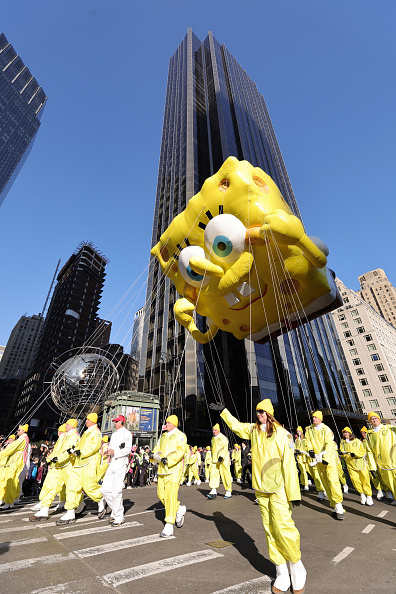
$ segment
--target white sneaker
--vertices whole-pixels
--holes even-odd
[[[367,498],[365,494],[363,493],[361,493],[361,504],[364,505],[366,504]]]
[[[61,521],[65,521],[74,520],[75,518],[75,511],[74,509],[72,510],[67,510],[65,514],[60,518]]]
[[[312,482],[309,478],[308,481],[308,486],[312,486]]]
[[[47,517],[48,519],[49,512],[49,508],[46,508],[42,507],[35,515],[34,513],[35,517]]]
[[[201,480],[198,480],[196,483],[197,486],[201,485]]]
[[[207,479],[206,478],[205,483],[209,483],[209,479]]]
[[[305,586],[307,573],[305,568],[300,559],[299,561],[295,563],[289,562],[291,581],[294,593],[303,592]]]
[[[343,503],[336,503],[335,508],[335,512],[338,514],[344,514],[344,510],[342,504]]]
[[[344,485],[343,486],[343,491],[344,493],[348,493],[348,485],[346,484]]]
[[[302,490],[305,491],[309,491],[309,486],[308,485],[304,485]]]
[[[186,506],[180,504],[177,512],[175,521],[176,527],[180,528],[182,527],[184,523],[184,519],[186,511]]]
[[[317,497],[318,501],[323,501],[325,497],[324,491],[319,491]]]
[[[237,483],[241,484],[242,483],[241,479],[238,478],[237,481]]]
[[[232,492],[230,491],[226,491],[225,494],[224,498],[231,498],[232,494]]]
[[[377,497],[376,495],[377,500],[380,500],[384,498],[384,494],[382,490],[378,490],[377,493]]]
[[[192,484],[190,481],[186,483],[186,486],[192,486]]]
[[[373,506],[373,501],[372,496],[367,496],[366,503],[367,506]]]
[[[98,503],[98,511],[99,513],[103,511],[104,510],[105,502],[104,498],[102,497],[100,501]]]
[[[276,578],[272,587],[276,588],[282,592],[286,592],[289,590],[291,583],[288,569],[286,563],[276,566]]]
[[[31,509],[35,511],[38,510],[42,509],[41,508],[41,501],[38,502],[38,503],[34,505]]]
[[[173,536],[174,525],[169,523],[166,523],[164,527],[162,532],[160,533],[160,537],[164,537],[165,538],[171,536]]]
[[[3,504],[0,509],[3,510],[12,509],[13,507],[13,503],[11,504]]]

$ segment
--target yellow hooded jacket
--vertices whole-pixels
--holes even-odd
[[[252,483],[255,490],[264,493],[275,493],[284,488],[289,501],[301,500],[301,495],[297,469],[294,457],[294,450],[287,431],[278,424],[271,437],[267,437],[266,431],[258,431],[257,424],[247,423],[241,423],[225,408],[220,415],[233,432],[243,439],[249,439],[251,443],[252,463]]]
[[[93,425],[86,430],[81,437],[78,446],[78,448],[81,452],[80,456],[75,458],[74,468],[80,468],[86,466],[91,462],[96,465],[98,457],[100,457],[100,451],[102,439],[101,433],[97,425]]]
[[[334,444],[333,435],[329,427],[322,422],[321,429],[316,429],[313,424],[306,428],[305,439],[307,447],[306,451],[313,450],[315,454],[323,453],[323,459],[327,462],[335,467],[337,464],[337,457],[336,449],[334,449]]]
[[[74,464],[75,458],[74,456],[69,454],[67,450],[73,447],[77,449],[80,439],[77,429],[71,429],[66,433],[60,436],[57,441],[54,448],[53,452],[46,458],[49,462],[55,455],[58,459],[58,461],[55,465],[55,468],[59,469],[64,468],[70,463]]]
[[[182,470],[184,457],[187,452],[187,439],[185,434],[176,428],[169,434],[171,432],[164,432],[154,449],[154,453],[159,452],[162,458],[167,458],[168,463],[166,466],[159,462],[158,473],[159,476],[166,476]]]
[[[363,470],[367,468],[366,455],[366,451],[362,442],[357,438],[356,438],[348,442],[342,438],[340,445],[340,453],[345,452],[352,452],[357,456],[354,458],[347,454],[344,458],[348,469],[359,471]]]
[[[226,436],[220,433],[216,436],[218,437],[213,437],[211,441],[211,445],[212,463],[216,464],[218,462],[218,458],[221,457],[223,458],[223,464],[230,465],[230,462],[228,448],[228,440]]]
[[[13,465],[20,465],[22,471],[23,465],[23,453],[26,446],[27,448],[27,443],[23,435],[15,440],[4,448],[0,453],[0,460],[5,467],[9,467]]]
[[[379,431],[368,430],[366,440],[370,449],[374,455],[376,461],[379,468],[383,470],[396,470],[396,426],[384,425],[381,424]]]

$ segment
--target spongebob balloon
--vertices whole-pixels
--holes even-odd
[[[177,300],[174,307],[175,317],[191,334],[195,340],[202,344],[209,342],[219,329],[232,333],[238,339],[248,338],[261,343],[337,307],[342,303],[331,272],[326,266],[328,251],[326,245],[320,239],[307,237],[300,219],[294,215],[273,181],[265,172],[247,162],[230,156],[217,173],[205,181],[200,192],[191,198],[186,207],[171,223],[151,252],[158,260],[164,274],[172,280],[181,298]],[[207,318],[207,331],[202,333],[195,324],[195,312]]]

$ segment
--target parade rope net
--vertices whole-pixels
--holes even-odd
[[[299,325],[299,332],[288,333],[295,368],[301,388],[300,392],[303,396],[306,410],[310,419],[316,407],[313,402],[303,359],[304,350],[308,351],[314,368],[318,384],[317,388],[331,414],[339,438],[341,438],[321,374],[312,343],[315,333],[317,337],[317,349],[320,344],[314,322],[308,321],[306,313],[297,292],[287,295],[288,304],[292,301],[294,313],[291,315],[287,306],[286,297],[280,290],[281,281],[275,263],[275,256],[266,243],[271,281],[276,293],[276,303],[278,319],[286,321],[290,328]],[[92,363],[92,371],[98,380],[98,385],[90,396],[83,390],[74,400],[66,392],[64,379],[58,374],[54,387],[52,383],[47,386],[40,397],[21,419],[19,424],[28,423],[46,400],[53,410],[49,400],[50,395],[61,412],[61,423],[67,418],[76,416],[83,409],[90,413],[101,405],[107,395],[113,392],[124,369],[121,360],[117,362],[109,361],[108,355],[96,352],[96,363]],[[131,348],[133,323],[129,323],[131,312],[136,311],[136,302],[147,283],[149,271],[153,270],[151,258],[148,264],[105,318],[113,323],[124,311],[124,318],[113,340],[114,344],[124,325],[128,326],[125,336],[118,344],[124,344],[127,340],[127,348]],[[292,383],[289,372],[284,373],[275,351],[275,340],[282,341],[282,336],[269,341],[279,394],[282,401],[290,431],[299,424]],[[225,399],[222,387],[222,377],[235,410],[237,410],[230,386],[215,341],[208,342],[212,360],[219,360],[219,367],[214,368],[213,373],[202,348],[201,353],[207,378],[202,377],[200,366],[196,365],[203,387],[207,381],[218,401],[225,405]],[[188,334],[186,329],[184,346],[177,358],[178,362],[163,420],[175,409],[174,399],[187,344]],[[72,359],[62,363],[63,370],[67,370],[78,358],[91,357],[94,348],[92,346],[102,329],[97,328],[88,341],[73,353]],[[255,348],[250,335],[249,339],[245,339],[246,353],[248,358],[249,392],[244,394],[246,406],[247,418],[253,407],[253,388],[250,355]],[[151,289],[151,295],[158,294],[169,279],[163,274]],[[282,258],[281,251],[271,230],[265,232],[266,236],[270,236],[278,258]],[[231,444],[235,443],[235,434],[222,421],[223,431],[227,435]],[[331,369],[328,374],[334,393],[339,393]],[[150,314],[150,298],[144,309],[144,323]],[[268,332],[269,324],[264,299],[261,302]],[[340,395],[339,403],[349,424],[348,414]],[[206,398],[204,398],[210,423],[213,424],[210,409]],[[190,232],[204,211],[203,207],[190,227]],[[333,349],[341,368],[340,354],[337,349]],[[183,430],[185,423],[185,408],[181,418]],[[285,270],[287,283],[292,281],[289,273]],[[257,279],[259,279],[255,260],[253,260]],[[263,212],[262,225],[268,220]],[[324,317],[324,322],[329,330],[329,321]],[[262,295],[264,291],[259,281],[259,290]],[[57,392],[55,399],[52,392],[55,388]],[[198,292],[198,301],[202,288],[202,284]],[[176,328],[176,337],[178,321],[174,320]],[[284,392],[282,379],[286,385]],[[138,285],[143,276],[145,280]],[[249,252],[253,247],[249,243]],[[180,254],[181,246],[176,255]]]

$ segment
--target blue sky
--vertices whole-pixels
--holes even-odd
[[[210,30],[225,45],[252,78],[265,99],[308,234],[321,236],[330,247],[329,265],[348,287],[357,290],[359,274],[381,267],[396,286],[394,259],[395,187],[393,181],[395,157],[395,34],[396,6],[393,0],[367,1],[276,0],[215,2],[157,1],[139,3],[128,0],[42,0],[38,2],[15,0],[2,10],[1,29],[49,97],[35,145],[0,210],[1,266],[0,314],[0,344],[5,344],[20,315],[40,313],[59,257],[65,262],[82,240],[91,240],[109,259],[100,315],[113,321],[112,341],[129,344],[134,313],[144,302],[146,270],[148,263],[169,58],[190,27],[202,41]]]

